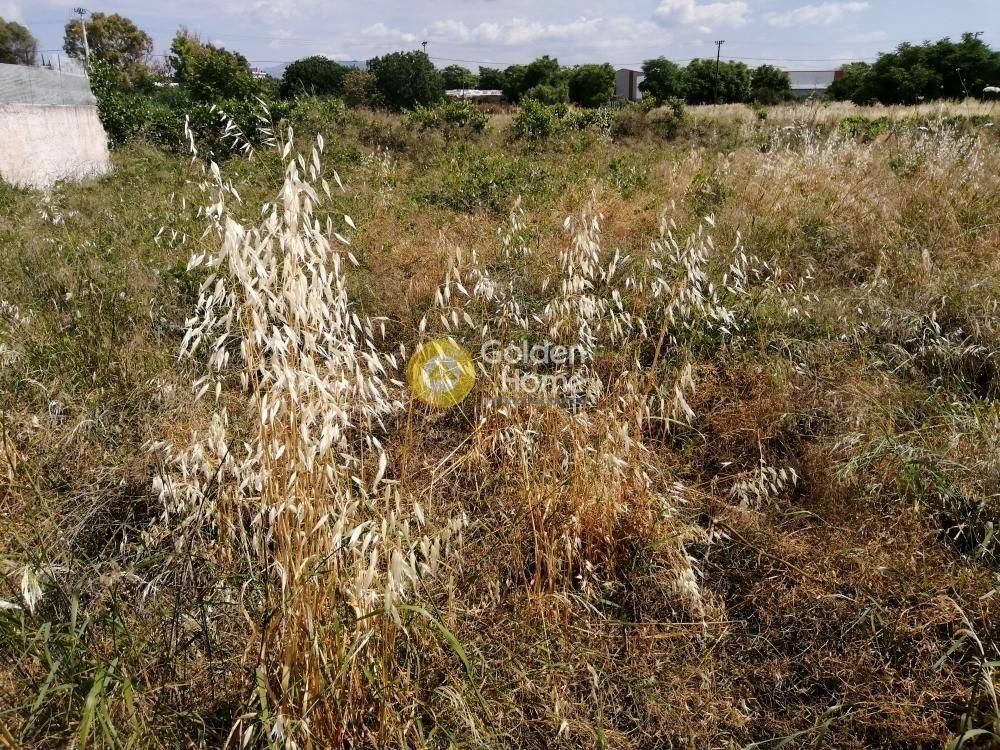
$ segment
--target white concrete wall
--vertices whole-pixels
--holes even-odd
[[[80,179],[105,173],[110,167],[106,136],[94,105],[65,105],[0,103],[0,176],[11,184],[40,188],[44,188],[61,179]]]

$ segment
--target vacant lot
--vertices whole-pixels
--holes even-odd
[[[873,111],[840,107],[627,112],[588,124],[528,123],[497,113],[485,131],[309,103],[296,108],[292,148],[259,146],[249,159],[182,155],[135,144],[117,152],[112,175],[44,195],[0,186],[0,721],[0,742],[16,747],[215,747],[220,746],[498,748],[827,747],[846,748],[987,747],[1000,726],[997,698],[1000,487],[1000,139],[991,108],[974,104]],[[569,399],[505,399],[509,373],[479,356],[483,343],[578,346],[584,377]],[[452,337],[478,360],[473,392],[452,408],[432,408],[411,397],[405,362],[423,342]],[[566,374],[552,362],[534,364],[533,375]]]

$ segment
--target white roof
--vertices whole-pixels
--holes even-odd
[[[452,90],[446,90],[445,94],[450,97],[457,98],[472,98],[498,96],[503,96],[502,90],[459,89]]]

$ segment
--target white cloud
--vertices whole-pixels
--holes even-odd
[[[710,32],[713,26],[742,26],[746,24],[750,6],[741,0],[733,0],[726,2],[718,2],[700,3],[696,0],[662,0],[659,6],[654,12],[654,17],[663,24],[674,24],[686,26],[695,26],[704,33]]]
[[[484,22],[470,27],[461,21],[449,20],[435,22],[430,28],[430,34],[440,42],[482,43],[512,45],[528,44],[541,41],[575,40],[594,37],[599,34],[606,24],[602,18],[583,18],[564,24],[546,24],[516,18],[508,22],[500,23]]]
[[[814,5],[806,5],[781,13],[771,13],[767,16],[769,25],[783,28],[806,25],[828,25],[838,22],[848,15],[865,11],[869,8],[869,2],[830,2]]]
[[[406,33],[396,29],[388,27],[383,22],[378,22],[366,28],[361,31],[362,36],[375,39],[394,42],[407,43],[413,43],[417,41],[417,36],[411,33]]]
[[[517,18],[503,22],[483,22],[472,25],[453,19],[439,20],[422,30],[419,36],[377,23],[363,30],[361,35],[372,39],[412,43],[422,38],[438,44],[453,44],[509,46],[520,46],[538,43],[585,42],[600,46],[610,37],[620,41],[624,38],[647,40],[663,40],[668,34],[655,23],[622,17],[608,18],[582,18],[564,23],[544,23]]]

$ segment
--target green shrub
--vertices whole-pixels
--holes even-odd
[[[533,99],[525,99],[513,121],[511,128],[512,135],[518,139],[538,140],[548,138],[564,129],[568,108],[564,105],[548,105]]]
[[[463,148],[452,151],[442,184],[424,192],[424,198],[432,203],[455,210],[470,211],[479,208],[497,212],[507,211],[515,197],[519,195],[529,197],[540,192],[544,187],[549,174],[530,160],[502,152],[490,152],[472,151]]]
[[[891,126],[891,120],[885,116],[872,119],[858,115],[844,118],[838,122],[837,128],[839,132],[853,138],[859,138],[863,141],[869,141],[887,132]]]
[[[471,102],[463,100],[446,102],[432,107],[419,107],[408,114],[407,119],[410,124],[422,130],[432,129],[444,131],[448,136],[460,133],[483,133],[488,123],[488,118],[484,112]]]

